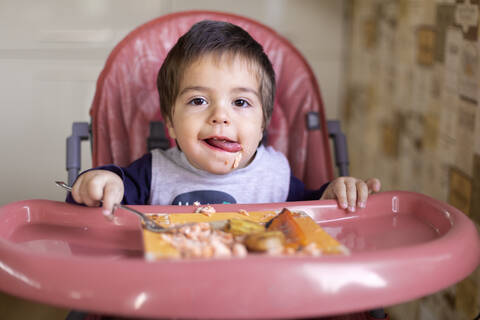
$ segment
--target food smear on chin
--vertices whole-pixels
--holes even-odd
[[[235,158],[232,165],[232,168],[235,169],[239,166],[242,156],[242,151],[243,149],[241,144],[235,141],[229,140],[228,138],[216,137],[211,137],[213,138],[208,138],[204,140],[207,144],[211,146],[226,152],[232,153],[236,153]],[[229,166],[230,162],[228,159],[224,161],[225,166]]]
[[[238,168],[239,165],[242,158],[242,153],[240,152],[239,151],[235,157],[232,167],[234,169]]]

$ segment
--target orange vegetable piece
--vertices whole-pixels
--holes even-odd
[[[278,216],[273,219],[267,229],[269,231],[275,231],[275,230],[283,232],[286,238],[286,247],[295,249],[295,250],[313,243],[324,253],[344,253],[347,249],[318,225],[311,217],[304,213],[300,212],[292,212],[285,207]]]

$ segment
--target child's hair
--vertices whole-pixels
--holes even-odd
[[[260,44],[251,37],[243,28],[227,22],[204,20],[193,25],[189,31],[179,38],[177,42],[168,54],[159,71],[157,81],[162,116],[166,119],[171,119],[174,105],[180,89],[179,87],[186,68],[197,59],[206,54],[213,53],[219,56],[225,53],[243,57],[257,69],[260,86],[259,90],[263,112],[263,124],[265,129],[269,122],[273,111],[275,91],[275,74],[271,63]]]

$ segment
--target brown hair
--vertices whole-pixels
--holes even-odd
[[[262,104],[264,129],[268,124],[272,115],[275,92],[275,74],[271,63],[260,44],[251,37],[249,33],[240,27],[227,22],[204,20],[193,25],[190,30],[181,37],[169,52],[159,71],[157,79],[157,86],[160,98],[161,111],[163,118],[171,120],[174,105],[180,89],[180,85],[185,69],[198,58],[206,54],[214,53],[220,56],[224,53],[241,56],[258,69],[260,86],[259,90]]]

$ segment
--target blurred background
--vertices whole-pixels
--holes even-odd
[[[38,198],[63,201],[64,194],[54,186],[53,180],[66,179],[65,162],[65,139],[71,132],[71,124],[75,121],[89,121],[89,109],[93,98],[96,80],[110,51],[132,29],[163,14],[192,9],[215,10],[240,14],[262,22],[289,39],[304,55],[314,71],[320,86],[328,119],[340,119],[348,140],[352,175],[364,178],[375,176],[381,178],[385,190],[399,189],[420,192],[454,205],[476,222],[480,223],[480,115],[478,103],[480,85],[479,66],[479,0],[248,0],[244,1],[202,0],[70,0],[0,0],[0,103],[3,114],[0,118],[0,143],[2,147],[0,205],[20,200]],[[478,269],[475,273],[457,285],[431,296],[389,308],[392,319],[459,319],[473,319],[480,311],[480,273]],[[37,304],[0,293],[1,319],[63,319],[68,310]],[[89,144],[82,146],[82,170],[91,166]]]

